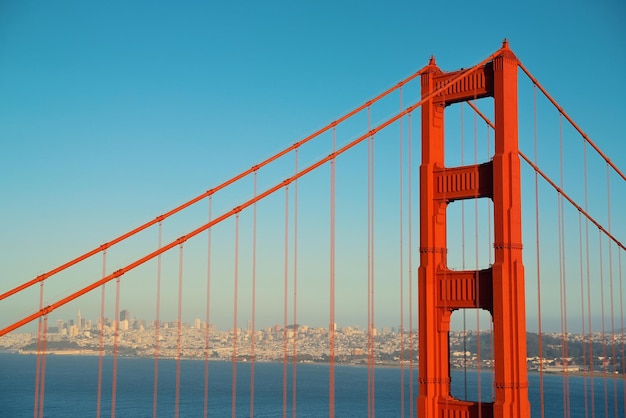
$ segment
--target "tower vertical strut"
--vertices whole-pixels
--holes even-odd
[[[491,60],[473,72],[458,78],[462,71],[442,72],[432,57],[421,77],[422,98],[429,98],[422,106],[422,162],[420,168],[420,264],[418,272],[419,322],[419,395],[417,401],[417,415],[421,418],[438,417],[475,417],[518,418],[530,416],[526,362],[526,335],[524,285],[524,269],[522,260],[520,164],[518,152],[517,79],[518,61],[505,40],[502,47]],[[493,325],[495,371],[495,396],[493,402],[459,400],[451,396],[450,385],[449,336],[451,313],[459,309],[484,309],[491,313]],[[489,269],[475,271],[453,271],[447,266],[446,218],[447,206],[451,201],[471,198],[490,198],[493,202],[493,240],[495,260]],[[495,151],[492,160],[486,163],[453,167],[444,167],[444,110],[451,104],[493,96],[495,120]],[[438,95],[431,93],[444,87]]]

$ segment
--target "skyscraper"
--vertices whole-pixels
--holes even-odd
[[[131,318],[130,317],[130,312],[127,310],[122,310],[120,313],[120,321],[124,321],[125,320],[130,322]]]

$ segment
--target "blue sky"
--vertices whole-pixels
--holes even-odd
[[[187,2],[183,5],[166,2],[113,2],[97,5],[73,1],[59,2],[5,1],[0,6],[0,253],[3,291],[46,271],[162,213],[242,171],[337,118],[423,67],[433,54],[444,71],[471,66],[498,49],[505,37],[518,57],[592,139],[624,170],[626,166],[623,119],[626,88],[622,72],[626,65],[626,5],[619,1],[451,2],[442,5],[407,2]],[[144,306],[127,306],[131,311],[152,312],[153,296],[140,296],[146,285],[124,283],[129,299],[134,293]],[[37,296],[33,301],[1,306],[0,312],[30,313],[37,305]],[[313,308],[303,303],[303,321],[326,323]],[[197,217],[170,229],[173,238],[183,233],[187,224],[198,226]],[[190,318],[204,313],[191,296],[186,307]],[[346,289],[345,322],[358,322],[357,315],[350,317],[351,299]],[[50,287],[49,302],[74,287]],[[329,153],[327,147],[303,158],[303,165]],[[623,212],[612,212],[614,227],[624,225]],[[384,242],[377,246],[381,266],[387,262]],[[285,203],[267,203],[267,212],[275,214]],[[311,180],[311,201],[317,191],[328,189]],[[276,170],[269,176],[268,183],[288,176]],[[406,104],[419,95],[416,89],[406,92]],[[380,121],[392,111],[385,108],[373,117]],[[252,193],[249,187],[233,199],[248,198]],[[323,248],[325,242],[312,239],[312,248]],[[394,304],[381,299],[380,312]],[[107,269],[124,266],[123,256]],[[68,306],[67,318],[81,305]],[[392,315],[381,322],[397,325]],[[77,283],[90,283],[80,272]],[[617,207],[623,194],[612,197]]]

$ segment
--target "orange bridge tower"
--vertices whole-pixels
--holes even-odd
[[[442,90],[422,105],[422,162],[420,168],[420,265],[418,273],[419,315],[419,390],[417,409],[419,418],[470,418],[477,417],[518,418],[530,416],[526,359],[526,337],[524,271],[522,260],[520,166],[518,149],[517,76],[518,62],[506,40],[490,62],[472,69],[443,73],[432,58],[421,78],[422,97],[427,98],[433,91]],[[449,334],[451,313],[456,310],[474,308],[489,311],[493,322],[495,377],[495,399],[491,402],[466,401],[453,398],[450,391]],[[450,270],[447,265],[446,216],[447,204],[457,199],[488,198],[493,200],[494,248],[495,262],[489,269],[476,271]],[[495,121],[495,150],[492,161],[482,164],[457,167],[444,167],[444,112],[447,105],[493,96]]]

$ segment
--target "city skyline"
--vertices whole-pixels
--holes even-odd
[[[327,362],[329,358],[329,329],[300,324],[296,327],[289,325],[285,328],[280,324],[253,330],[249,321],[245,328],[223,330],[203,323],[198,317],[192,325],[164,321],[156,332],[154,323],[147,324],[145,320],[121,320],[118,324],[106,317],[103,328],[88,319],[82,328],[70,320],[66,322],[59,320],[49,328],[46,337],[46,353],[53,355],[113,355],[127,357],[152,357],[166,359],[188,359],[222,361],[231,361],[236,352],[237,361],[281,362],[288,358],[288,362]],[[600,373],[623,373],[623,352],[618,349],[624,343],[622,334],[606,336],[598,332],[588,335],[546,332],[539,336],[534,333],[528,333],[527,366],[529,370],[541,370],[550,373],[572,373],[594,371]],[[398,365],[419,364],[418,333],[392,328],[373,329],[369,332],[356,326],[334,327],[335,363],[365,365],[374,360],[377,364]],[[450,331],[449,338],[450,364],[452,368],[490,368],[494,367],[491,330],[481,331]],[[39,353],[37,334],[11,333],[0,341],[0,349],[27,355]],[[373,359],[367,355],[371,346]]]

